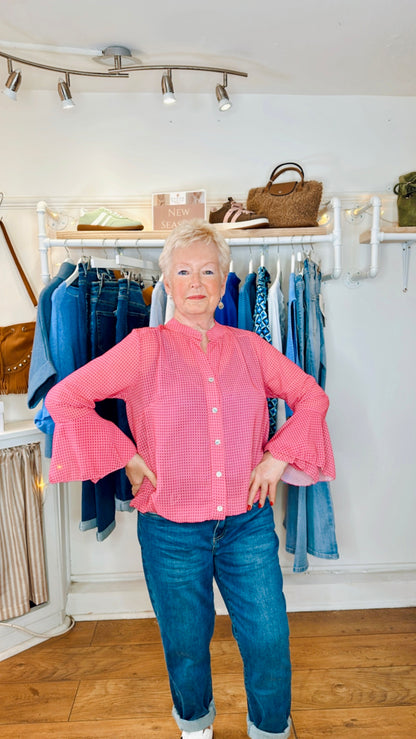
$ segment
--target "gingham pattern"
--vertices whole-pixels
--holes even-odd
[[[208,333],[207,355],[200,348],[201,332],[173,320],[160,327],[138,329],[109,351],[70,375],[52,389],[46,399],[46,405],[56,423],[50,472],[50,482],[89,479],[96,480],[113,470],[124,466],[136,452],[136,447],[117,427],[95,414],[94,403],[106,397],[122,397],[126,402],[129,423],[140,454],[157,476],[157,489],[146,478],[132,505],[143,512],[152,511],[174,521],[191,522],[222,518],[246,511],[250,473],[262,458],[264,449],[268,449],[275,457],[290,462],[284,477],[290,482],[309,484],[315,481],[333,479],[335,472],[332,451],[325,419],[329,399],[316,382],[255,333],[216,324]],[[268,396],[284,398],[294,409],[294,414],[267,444],[269,422],[266,400]]]

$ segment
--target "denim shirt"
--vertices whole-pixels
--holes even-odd
[[[61,264],[58,273],[42,291],[39,297],[35,333],[29,374],[28,395],[28,408],[34,408],[44,398],[49,390],[56,383],[56,369],[52,360],[49,342],[52,306],[52,294],[59,285],[71,275],[76,266],[68,261]]]

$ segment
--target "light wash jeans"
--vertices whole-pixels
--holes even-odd
[[[307,553],[326,559],[335,559],[339,557],[335,532],[335,522],[329,482],[319,482],[313,485],[296,487],[289,484],[287,510],[285,522],[286,530],[286,550],[295,555],[293,572],[305,572],[308,567]],[[322,313],[319,304],[321,274],[317,265],[309,260],[305,260],[304,265],[303,276],[297,275],[293,280],[294,295],[292,294],[294,309],[292,315],[296,317],[297,364],[309,374],[313,376],[324,390],[326,377],[326,361]]]
[[[286,739],[290,733],[291,674],[288,625],[272,508],[267,501],[262,509],[256,503],[250,512],[228,517],[223,521],[211,520],[195,523],[174,523],[153,513],[138,514],[138,535],[141,546],[144,570],[150,597],[159,623],[174,705],[173,714],[181,731],[199,731],[209,726],[215,718],[215,706],[212,691],[209,645],[213,634],[215,616],[213,590],[213,578],[217,582],[231,618],[233,631],[243,660],[248,707],[248,735],[253,739]]]

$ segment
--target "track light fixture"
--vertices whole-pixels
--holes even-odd
[[[63,108],[69,108],[74,106],[69,83],[70,75],[106,78],[128,78],[131,73],[155,70],[163,70],[161,82],[164,103],[169,104],[176,102],[171,74],[173,70],[185,70],[223,74],[223,83],[216,86],[216,95],[218,106],[221,111],[227,110],[232,106],[226,89],[227,85],[228,75],[247,77],[247,73],[234,70],[215,67],[207,67],[192,65],[161,64],[153,65],[146,65],[139,63],[131,54],[130,50],[125,47],[117,46],[110,46],[103,50],[102,54],[107,63],[112,56],[113,66],[105,72],[98,72],[57,67],[16,57],[0,49],[0,56],[7,60],[9,74],[4,91],[11,99],[16,99],[16,94],[21,82],[21,74],[20,70],[13,71],[12,62],[33,67],[42,70],[60,74],[58,85],[58,91]]]
[[[173,85],[172,78],[172,70],[168,69],[163,75],[161,80],[161,84],[163,96],[163,102],[168,105],[176,102]]]
[[[65,80],[59,78],[58,85],[58,92],[62,105],[62,109],[69,109],[74,107],[74,102],[73,102],[70,90],[70,77],[67,72],[65,75]]]
[[[16,100],[17,92],[20,86],[22,77],[20,70],[13,70],[12,63],[11,59],[7,58],[8,70],[8,77],[3,91],[11,100]]]
[[[225,112],[233,106],[229,98],[228,94],[226,90],[227,84],[227,73],[223,73],[223,84],[217,84],[216,89],[216,96],[218,103],[218,107],[221,112]]]

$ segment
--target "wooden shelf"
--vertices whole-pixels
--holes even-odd
[[[170,231],[135,230],[129,231],[119,230],[115,231],[97,230],[69,230],[55,231],[53,236],[48,234],[48,226],[45,215],[50,212],[46,203],[42,200],[37,206],[38,220],[39,245],[42,281],[47,285],[51,278],[47,251],[56,247],[75,248],[83,250],[102,249],[110,249],[122,251],[126,254],[129,249],[162,248]],[[333,251],[333,268],[330,274],[325,277],[338,279],[342,272],[341,249],[341,204],[339,198],[332,198],[331,203],[333,217],[330,224],[323,226],[313,226],[298,228],[269,228],[221,229],[222,234],[231,247],[263,247],[285,246],[294,250],[295,246],[329,244]]]
[[[414,234],[416,237],[416,227],[400,227],[396,224],[392,224],[386,229],[381,229],[377,232],[380,234],[384,234],[388,237],[388,234],[401,234],[405,237],[408,234]],[[360,243],[367,244],[371,243],[371,230],[367,230],[360,235]],[[383,238],[384,241],[388,241],[388,238]],[[406,237],[402,240],[407,240]]]
[[[54,238],[65,240],[93,240],[103,239],[120,240],[126,239],[149,240],[153,239],[158,240],[164,240],[170,231],[145,231],[141,230],[121,231],[108,231],[102,230],[94,231],[88,230],[86,231],[57,231]],[[331,229],[326,226],[318,227],[290,228],[275,229],[269,228],[262,229],[258,228],[244,229],[220,229],[226,239],[239,238],[270,238],[284,236],[295,236],[326,235],[331,233]]]

